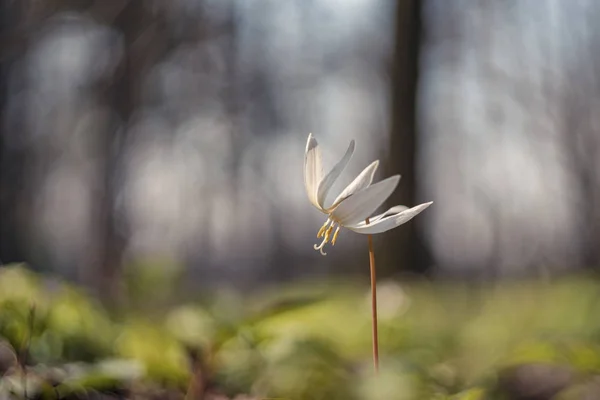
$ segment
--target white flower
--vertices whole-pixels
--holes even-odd
[[[355,144],[352,140],[343,157],[332,169],[327,175],[323,176],[322,163],[320,149],[315,138],[309,134],[305,152],[304,167],[304,182],[309,200],[315,207],[328,216],[327,220],[317,233],[317,238],[323,237],[322,243],[313,247],[324,255],[323,247],[331,241],[334,246],[341,226],[362,234],[372,234],[385,232],[407,222],[433,203],[429,202],[410,208],[403,206],[396,206],[377,216],[370,217],[373,212],[382,205],[395,189],[400,179],[398,174],[371,185],[379,160],[375,161],[365,168],[335,199],[331,205],[326,206],[325,201],[329,191],[348,163],[354,151]],[[365,222],[369,217],[369,224]]]

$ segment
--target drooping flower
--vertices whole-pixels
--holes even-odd
[[[324,177],[320,149],[316,139],[309,133],[305,152],[304,165],[304,178],[305,188],[310,202],[319,210],[327,215],[327,220],[319,230],[316,238],[323,238],[320,244],[313,246],[325,256],[323,249],[328,242],[335,246],[341,226],[361,234],[373,234],[385,232],[407,222],[430,206],[433,202],[424,203],[411,208],[401,205],[393,207],[381,214],[371,217],[372,213],[383,204],[396,188],[400,179],[400,175],[395,175],[373,184],[374,175],[379,163],[378,159],[371,163],[340,193],[330,205],[325,205],[326,198],[330,190],[347,165],[354,151],[355,143],[351,141],[347,151],[338,163]],[[365,221],[369,217],[369,224]]]

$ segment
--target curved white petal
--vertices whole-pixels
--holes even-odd
[[[428,202],[400,212],[401,213],[394,214],[378,219],[373,223],[367,224],[364,222],[349,226],[345,226],[349,229],[362,234],[375,234],[384,232],[392,229],[409,221],[432,204],[434,202]]]
[[[375,172],[379,164],[379,160],[376,160],[369,165],[340,193],[333,203],[328,209],[332,209],[342,202],[345,199],[357,192],[370,186],[372,182]]]
[[[317,199],[317,194],[318,186],[322,176],[322,165],[320,149],[316,140],[310,133],[309,135],[306,147],[304,161],[304,178],[305,188],[310,202],[317,208],[321,209]]]
[[[353,225],[369,217],[376,209],[382,205],[395,189],[400,179],[399,174],[388,178],[359,191],[342,201],[331,213],[332,219],[344,226],[349,225]]]
[[[401,212],[409,209],[409,207],[403,205],[400,205],[392,207],[385,212],[374,217],[370,217],[370,222],[371,224],[378,220],[391,215],[394,214],[398,214]]]
[[[324,208],[324,203],[326,199],[327,195],[329,191],[348,163],[353,153],[355,148],[355,143],[353,139],[349,145],[348,149],[342,158],[332,169],[321,181],[318,185],[317,194],[317,201],[320,207]]]

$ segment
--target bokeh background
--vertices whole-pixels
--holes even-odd
[[[324,217],[308,203],[302,181],[303,152],[309,131],[322,145],[327,169],[355,138],[358,147],[339,188],[375,158],[382,160],[378,178],[401,173],[402,179],[388,206],[435,201],[434,205],[406,225],[375,238],[376,252],[390,330],[381,342],[404,380],[381,399],[451,396],[474,386],[493,387],[500,358],[525,338],[581,338],[583,365],[536,344],[533,360],[553,358],[582,367],[593,380],[600,369],[599,325],[593,316],[598,287],[594,275],[600,261],[600,113],[600,25],[600,3],[592,0],[279,0],[0,0],[0,260],[5,265],[3,297],[50,304],[47,275],[76,287],[111,320],[126,317],[163,318],[169,306],[204,299],[202,315],[227,316],[225,326],[238,326],[245,304],[269,288],[273,309],[282,310],[280,298],[293,298],[292,313],[307,299],[328,299],[315,316],[284,318],[303,322],[301,339],[331,337],[345,344],[335,365],[369,363],[368,307],[349,343],[327,330],[336,326],[355,326],[353,300],[367,301],[368,257],[365,237],[345,230],[326,258],[312,249]],[[262,393],[305,398],[352,398],[336,391],[339,370],[329,367],[323,397],[298,387],[282,389],[263,376],[214,384],[229,393]],[[16,348],[32,335],[29,306],[18,309],[24,325],[15,332],[0,329]],[[41,353],[30,359],[57,363],[80,358],[91,345],[84,340],[78,351]],[[132,356],[105,345],[89,359]],[[193,341],[204,350],[212,335],[191,327]],[[551,369],[540,374],[555,382],[574,372]],[[405,364],[414,366],[425,383],[415,389]],[[281,339],[297,338],[294,328],[275,330]],[[521,398],[550,399],[560,388]],[[198,322],[197,314],[187,309],[176,316]],[[194,372],[184,361],[180,377]],[[123,337],[114,326],[106,338]],[[247,348],[231,358],[251,357]],[[146,341],[145,332],[130,342]],[[52,323],[39,332],[55,332]],[[536,327],[523,333],[523,324]]]

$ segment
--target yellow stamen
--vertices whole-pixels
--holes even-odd
[[[340,226],[338,226],[335,231],[335,232],[331,241],[331,245],[334,246],[336,242],[340,229]]]
[[[321,238],[325,233],[327,229],[328,224],[329,226],[330,221],[328,218],[327,220],[320,229],[317,234],[317,238]]]
[[[319,250],[322,255],[327,255],[323,250],[324,246],[328,243],[334,245],[337,239],[339,232],[340,226],[338,222],[336,227],[336,222],[329,218],[328,218],[324,225],[320,228],[317,234],[317,238],[323,238],[319,245],[316,244],[313,246],[315,250]],[[335,233],[332,231],[336,228]]]
[[[333,224],[326,230],[325,235],[325,243],[329,242],[329,239],[331,235],[331,233],[333,229]]]

